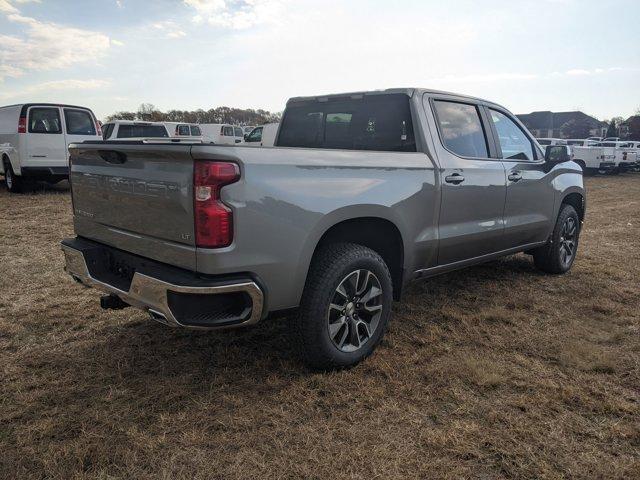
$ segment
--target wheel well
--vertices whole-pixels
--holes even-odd
[[[331,243],[346,242],[362,245],[375,251],[381,256],[389,268],[393,284],[394,299],[398,300],[401,294],[403,279],[404,248],[401,235],[397,227],[390,221],[375,217],[362,217],[343,221],[329,228],[323,235],[319,241],[314,252],[314,256],[322,246]]]
[[[571,193],[562,199],[562,204],[568,204],[574,207],[578,214],[580,221],[583,221],[585,213],[584,209],[584,205],[583,196],[578,193]]]

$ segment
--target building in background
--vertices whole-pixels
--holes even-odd
[[[562,112],[538,111],[527,114],[521,114],[517,116],[536,138],[586,138],[590,136],[606,136],[607,123],[599,120],[580,111]]]
[[[640,141],[640,115],[633,115],[619,125],[619,134],[621,139],[625,140]]]

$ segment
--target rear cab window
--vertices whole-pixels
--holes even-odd
[[[66,129],[66,133],[70,135],[80,135],[95,136],[96,132],[95,123],[91,113],[85,110],[64,108],[64,112]]]
[[[438,129],[443,144],[446,149],[458,156],[469,158],[489,158],[486,133],[482,123],[478,105],[446,100],[434,100],[433,102]]]
[[[28,133],[53,134],[61,134],[62,132],[59,108],[55,107],[31,107],[29,110],[28,125]]]
[[[360,98],[337,98],[324,102],[313,101],[289,105],[285,112],[276,146],[287,147],[409,152],[416,152],[415,138],[408,96],[403,94],[383,94],[381,95],[365,95]]]
[[[156,138],[162,138],[169,137],[168,133],[165,127],[161,125],[139,125],[121,124],[118,129],[117,138],[137,138],[141,137]]]

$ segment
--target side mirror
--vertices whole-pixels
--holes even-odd
[[[545,162],[553,165],[569,161],[571,160],[571,155],[570,148],[566,145],[550,145],[546,147],[545,156]]]

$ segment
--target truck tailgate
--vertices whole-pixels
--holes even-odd
[[[74,214],[74,224],[77,235],[95,240],[129,252],[181,267],[195,270],[196,263],[193,208],[193,161],[190,154],[191,145],[160,145],[120,142],[88,142],[71,145],[70,176]]]

